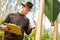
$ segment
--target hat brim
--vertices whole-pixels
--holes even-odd
[[[26,5],[22,3],[20,4],[26,7],[30,10],[30,8]]]
[[[26,5],[22,3],[20,4],[26,7]]]

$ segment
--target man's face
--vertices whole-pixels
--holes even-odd
[[[25,15],[29,13],[30,9],[29,9],[26,7],[22,5],[22,11],[23,13],[21,14]]]

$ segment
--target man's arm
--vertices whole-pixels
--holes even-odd
[[[28,25],[23,29],[25,29],[25,33],[28,35],[33,31],[31,30],[35,28],[32,28],[32,26],[30,24]]]
[[[31,25],[29,21],[29,20],[28,18],[26,22],[27,24],[24,28],[25,33],[28,35],[32,32],[32,29],[34,29]]]
[[[5,30],[3,31],[7,31],[8,30],[4,23],[9,23],[10,17],[9,19],[10,13],[6,18],[0,25],[0,29]]]

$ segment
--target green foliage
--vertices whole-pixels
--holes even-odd
[[[2,23],[3,19],[4,18],[0,18],[0,23]]]
[[[57,40],[60,40],[60,34],[58,34]]]
[[[2,40],[4,37],[4,33],[1,29],[0,31],[0,40]],[[3,19],[3,18],[0,17],[0,25],[2,23]]]
[[[0,30],[0,40],[4,39],[4,31]]]
[[[59,0],[45,0],[45,7],[44,11],[46,16],[47,16],[53,26],[53,24],[58,15],[60,11],[60,2],[57,1]]]
[[[24,33],[24,40],[35,40],[36,33],[36,29],[33,29],[30,35],[26,35],[28,34]]]
[[[46,30],[43,30],[42,36],[42,40],[52,40],[52,31],[50,34],[50,31],[45,29]],[[28,35],[24,34],[24,39],[27,40],[35,40],[36,33],[36,29],[33,29],[30,35]]]
[[[31,40],[31,37],[25,33],[24,34],[24,40]]]
[[[45,29],[42,34],[42,40],[52,40],[52,34],[49,32],[50,31]]]

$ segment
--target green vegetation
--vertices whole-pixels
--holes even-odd
[[[50,34],[50,31],[45,29],[42,34],[42,40],[52,40],[52,31]]]
[[[3,18],[0,17],[0,23],[2,23],[3,19]]]
[[[4,38],[4,33],[1,29],[0,31],[0,40],[3,40]]]
[[[26,33],[24,33],[24,40],[35,40],[36,33],[36,29],[33,29],[30,35],[26,35]]]
[[[43,29],[42,36],[42,40],[52,40],[52,31],[50,34],[50,31],[45,29],[44,31]],[[33,29],[30,35],[26,35],[25,33],[24,37],[26,38],[23,39],[28,40],[35,40],[36,33],[36,29]]]

